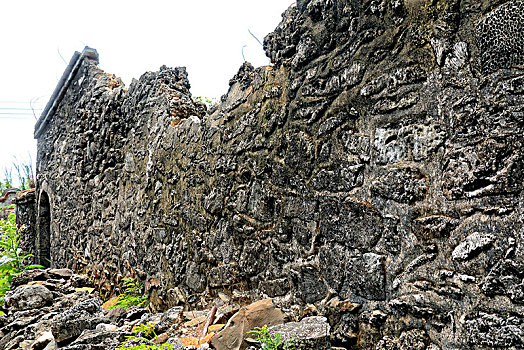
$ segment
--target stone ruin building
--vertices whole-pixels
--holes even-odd
[[[9,214],[14,210],[6,207],[10,207],[12,205],[12,201],[16,198],[16,194],[19,190],[16,188],[8,188],[2,192],[0,192],[0,208],[4,208],[5,209],[0,209],[0,220],[6,220],[9,216]]]
[[[162,67],[158,72],[148,72],[127,87],[115,76],[99,69],[97,52],[89,48],[74,55],[34,130],[38,141],[35,231],[26,242],[42,263],[90,274],[103,294],[110,295],[122,277],[131,275],[143,281],[154,308],[163,309],[176,305],[198,305],[218,293],[242,293],[253,299],[269,296],[284,307],[311,304],[331,322],[335,343],[365,348],[396,349],[463,349],[524,348],[524,1],[482,0],[403,0],[299,0],[284,13],[281,24],[264,39],[264,48],[274,65],[256,68],[245,62],[233,78],[221,104],[210,109],[192,99],[186,69]],[[336,298],[358,306],[334,313],[330,306]]]

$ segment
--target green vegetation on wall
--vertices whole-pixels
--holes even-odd
[[[21,251],[19,247],[20,241],[20,231],[16,225],[16,216],[13,211],[9,216],[7,220],[0,220],[0,305],[4,302],[3,298],[6,292],[10,290],[13,277],[28,269],[43,268],[43,266],[37,265],[26,265],[26,260],[34,255],[30,254],[27,254]],[[0,210],[9,208],[11,207],[0,207]]]

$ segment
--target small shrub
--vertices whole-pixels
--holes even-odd
[[[134,326],[131,333],[138,334],[134,336],[130,336],[115,350],[174,350],[178,349],[172,344],[158,344],[158,337],[154,329],[156,324],[147,322],[149,323],[140,325]],[[138,336],[139,332],[143,334],[143,336]]]
[[[0,195],[2,195],[8,188],[12,188],[12,178],[9,178],[10,175],[11,174],[6,171],[6,177],[3,182],[0,179]]]
[[[0,304],[3,304],[4,300],[3,298],[6,292],[10,290],[13,277],[26,270],[45,267],[39,265],[26,265],[25,263],[27,259],[33,256],[32,254],[24,254],[19,247],[20,241],[20,234],[16,224],[16,215],[13,211],[9,216],[7,220],[0,220]],[[0,210],[8,208],[9,207],[1,207]]]
[[[104,303],[104,307],[109,310],[118,307],[128,308],[132,306],[147,307],[148,305],[148,295],[143,294],[143,286],[132,278],[124,278],[124,289],[123,293],[114,298],[111,298],[108,302]]]
[[[276,349],[290,350],[294,349],[296,340],[292,338],[284,340],[282,338],[282,334],[280,333],[270,334],[267,328],[267,324],[262,327],[255,327],[253,331],[249,331],[248,334],[253,334],[258,337],[254,340],[260,341],[263,345],[263,349],[268,350],[278,350]]]

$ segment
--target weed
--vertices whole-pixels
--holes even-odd
[[[249,331],[248,334],[253,334],[258,337],[254,340],[260,341],[263,345],[263,349],[268,350],[275,350],[280,349],[287,350],[291,350],[295,348],[296,340],[291,338],[284,340],[282,338],[282,334],[280,333],[270,334],[267,328],[267,324],[262,327],[255,327],[253,331]]]
[[[15,170],[18,178],[18,188],[21,190],[26,190],[34,187],[34,173],[31,156],[29,154],[29,159],[24,161],[18,160],[15,156],[12,166]]]
[[[26,190],[34,187],[34,176],[33,163],[30,154],[27,160],[20,160],[15,157],[11,167],[4,169],[4,181],[0,181],[0,195],[8,188],[16,187],[21,190]],[[18,185],[13,179],[13,168],[15,171],[15,175],[18,179]]]
[[[122,307],[127,309],[132,306],[147,307],[148,305],[148,295],[143,294],[143,286],[138,282],[132,278],[124,278],[124,289],[123,293],[105,303],[107,310],[112,309],[116,307]]]
[[[16,215],[13,211],[9,216],[7,220],[0,220],[0,304],[2,304],[5,293],[10,290],[13,277],[26,270],[45,267],[38,265],[26,265],[25,261],[34,255],[30,254],[26,254],[21,251],[19,247],[20,241],[20,234],[16,224]],[[2,207],[0,209],[4,209],[8,207]]]
[[[176,350],[175,345],[171,344],[158,344],[158,337],[156,334],[154,329],[156,324],[147,322],[149,323],[140,325],[134,326],[131,333],[137,334],[134,336],[130,336],[115,350]],[[143,336],[137,336],[142,332]]]

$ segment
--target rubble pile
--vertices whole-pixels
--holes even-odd
[[[138,338],[146,339],[158,346],[169,343],[176,349],[260,349],[263,345],[247,332],[257,327],[269,326],[269,333],[280,332],[284,339],[294,338],[299,348],[308,349],[310,345],[321,345],[326,349],[330,349],[330,327],[325,317],[316,316],[306,317],[299,322],[286,322],[295,318],[290,310],[285,312],[275,306],[272,299],[264,299],[245,306],[218,298],[209,310],[185,310],[183,306],[177,306],[160,313],[151,313],[148,309],[136,306],[108,308],[109,303],[102,303],[87,276],[75,274],[69,269],[27,270],[13,279],[12,290],[6,294],[0,319],[0,349],[50,350],[55,349],[74,350],[125,349],[148,342]]]

